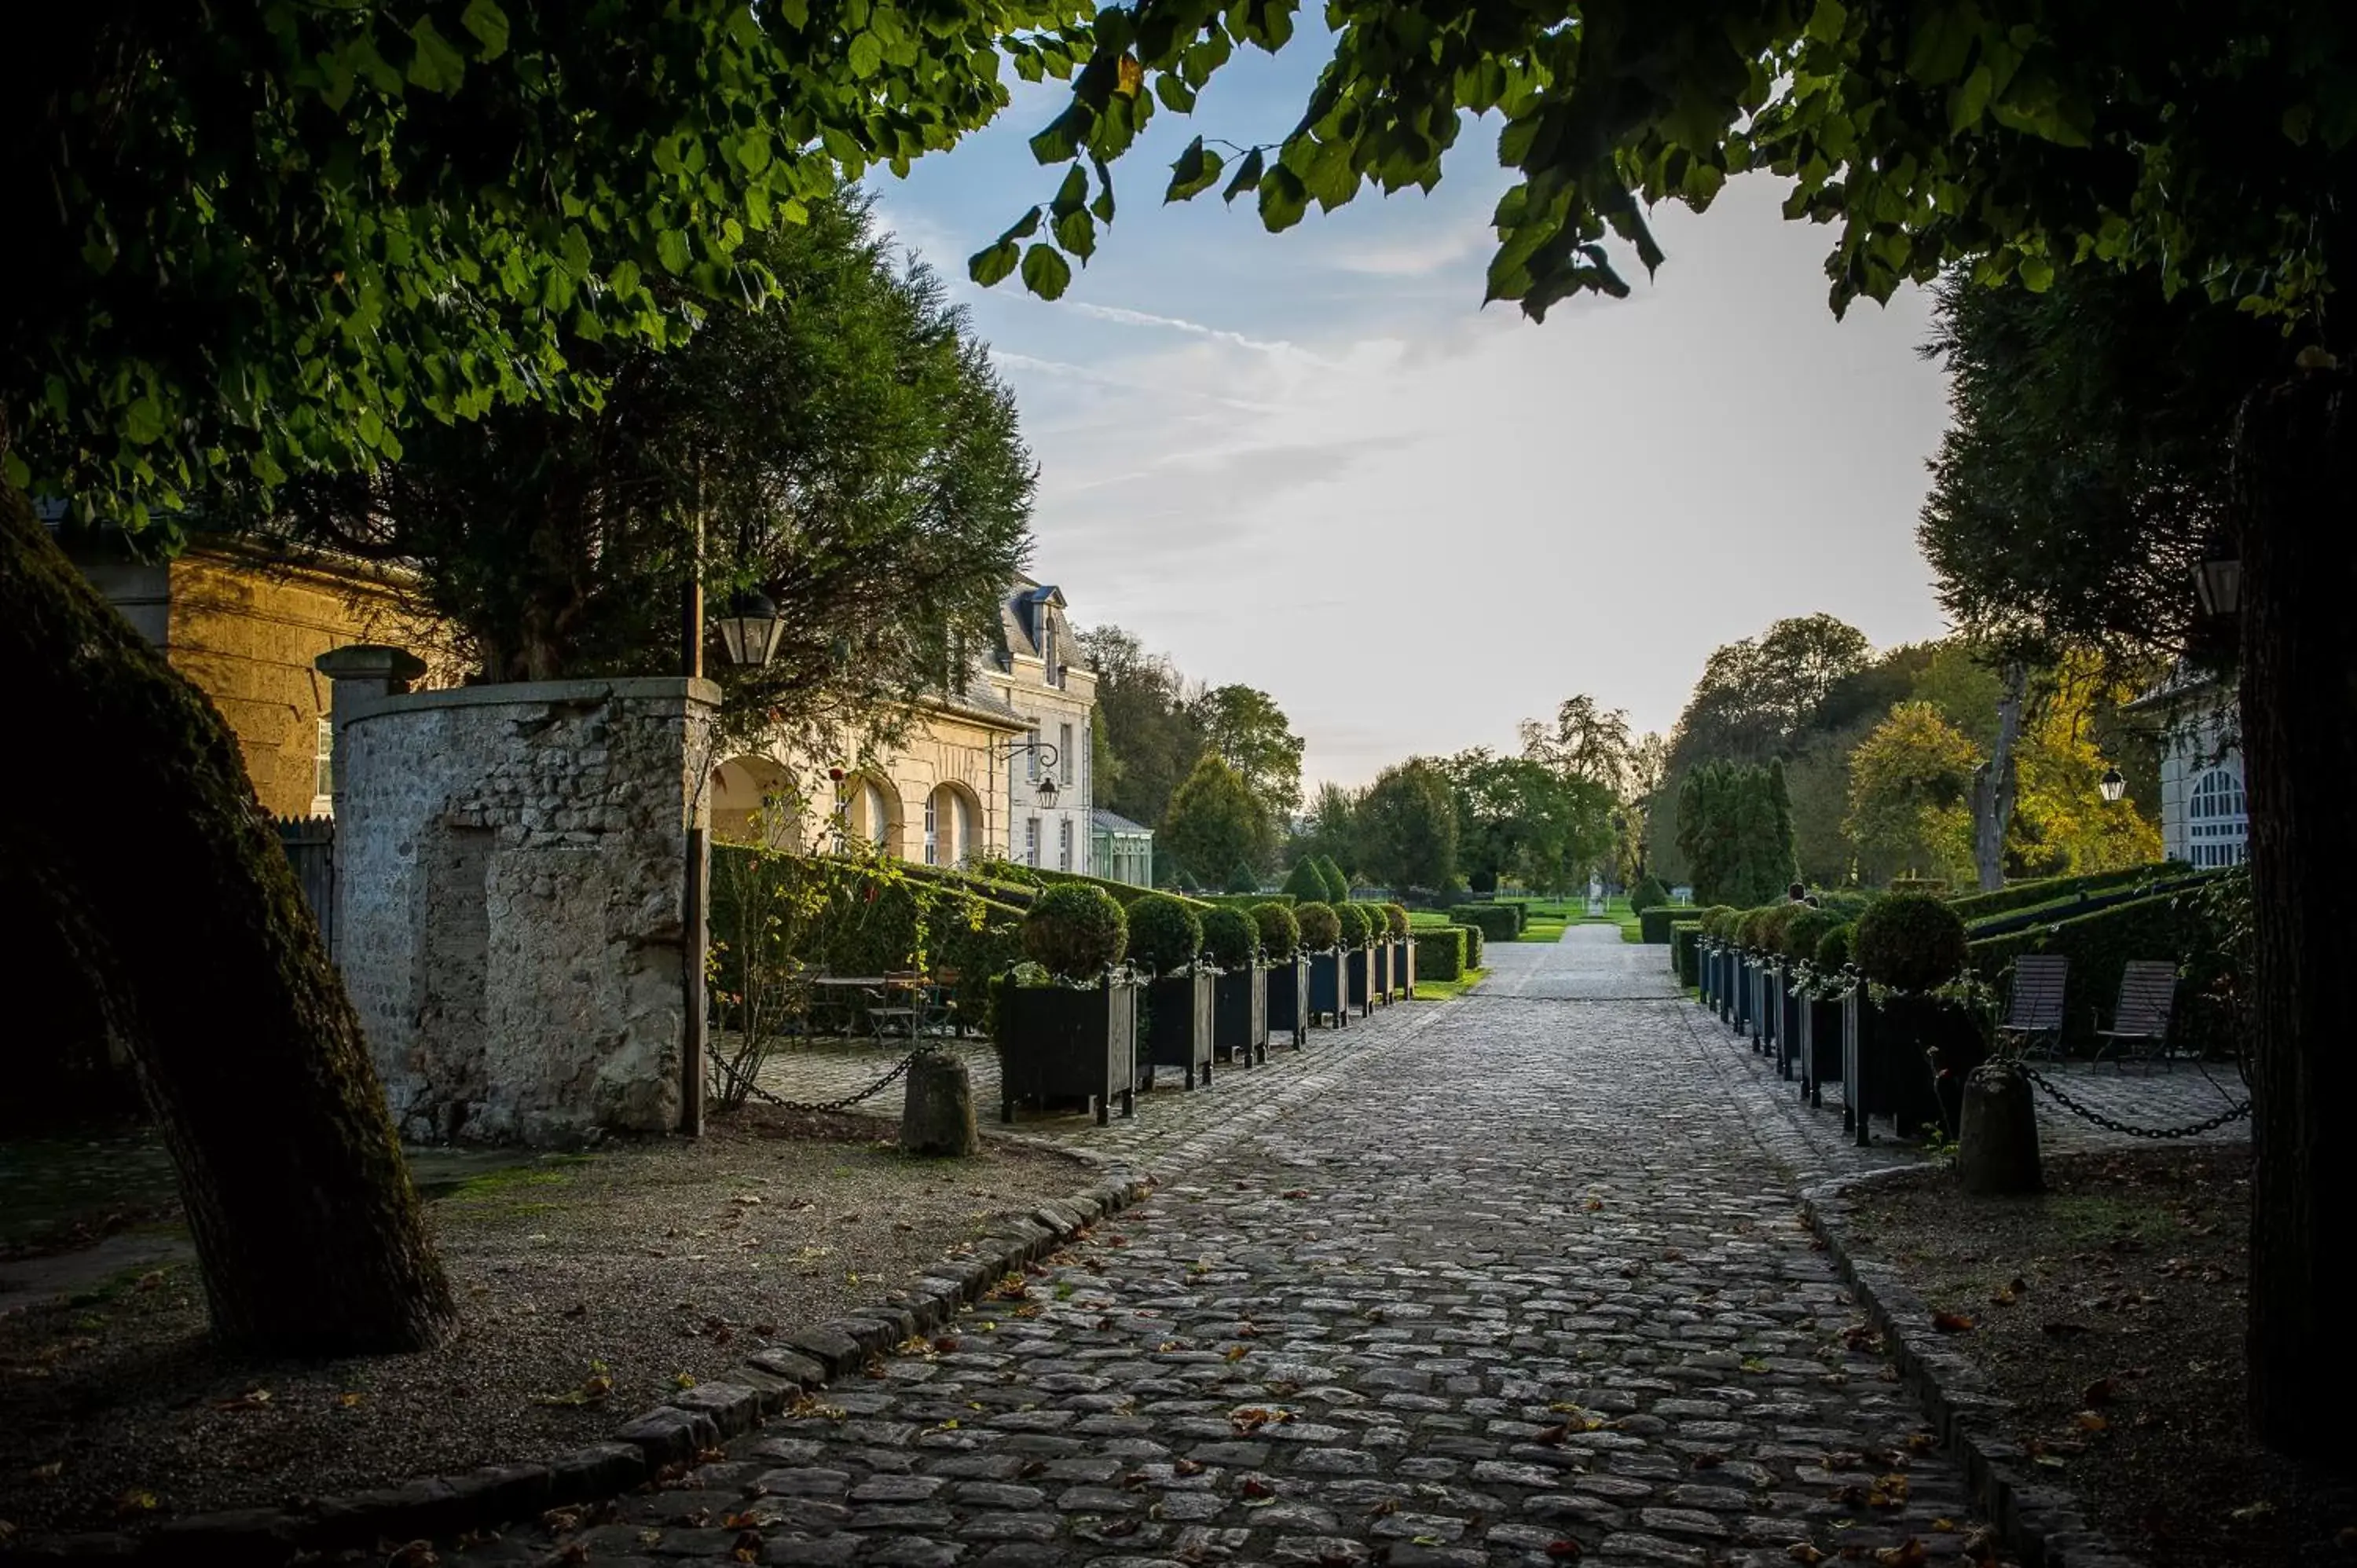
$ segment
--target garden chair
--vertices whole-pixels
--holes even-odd
[[[2147,1062],[2157,1054],[2166,1066],[2170,1065],[2168,1041],[2177,982],[2177,965],[2169,961],[2130,961],[2125,967],[2112,1026],[2095,1030],[2101,1041],[2095,1060],[2116,1051],[2115,1069],[2131,1052]]]
[[[912,972],[888,972],[881,987],[863,987],[869,1026],[878,1045],[898,1041],[915,1044],[922,1015],[924,990],[923,977]],[[904,1003],[894,1003],[895,995],[906,999]]]
[[[2048,1056],[2058,1055],[2064,1019],[2068,956],[2049,954],[2022,956],[2015,961],[2007,1014],[1996,1028],[2001,1041],[2018,1045],[2019,1054],[2026,1057],[2042,1050]]]

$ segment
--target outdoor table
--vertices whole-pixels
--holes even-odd
[[[935,989],[937,983],[931,976],[904,974],[863,976],[824,975],[813,977],[810,983],[817,995],[823,997],[830,992],[839,993],[828,999],[829,1004],[843,1009],[844,1034],[853,1032],[847,1026],[854,1009],[866,993],[877,993],[888,998],[895,992],[905,993],[920,999]]]

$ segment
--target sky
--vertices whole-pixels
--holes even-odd
[[[957,149],[873,180],[884,223],[948,280],[1019,400],[1025,435],[1040,466],[1032,575],[1061,586],[1079,625],[1120,624],[1195,679],[1270,691],[1306,741],[1305,779],[1358,786],[1405,757],[1515,745],[1515,725],[1579,692],[1627,711],[1639,731],[1670,728],[1710,650],[1786,616],[1828,610],[1885,646],[1943,630],[1913,529],[1947,410],[1944,376],[1915,352],[1929,335],[1928,301],[1918,292],[1831,317],[1823,266],[1832,231],[1780,218],[1781,188],[1755,176],[1732,182],[1706,215],[1668,204],[1652,215],[1669,260],[1650,285],[1631,257],[1631,297],[1558,305],[1543,326],[1481,298],[1494,202],[1509,182],[1495,163],[1496,122],[1469,124],[1431,195],[1374,193],[1272,237],[1244,199],[1161,205],[1168,165],[1192,135],[1273,143],[1296,121],[1322,55],[1308,37],[1280,58],[1240,56],[1186,118],[1162,112],[1115,170],[1118,218],[1060,302],[968,283],[964,263],[1062,177],[1033,163],[1026,143],[1063,102],[1057,85],[1017,86],[1014,108]]]

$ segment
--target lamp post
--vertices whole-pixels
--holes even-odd
[[[1010,812],[1008,854],[1011,861],[1014,855],[1012,809],[1014,779],[1013,759],[1019,755],[1029,753],[1039,759],[1039,772],[1033,783],[1036,802],[1043,809],[1053,810],[1059,790],[1054,775],[1060,757],[1056,745],[1033,737],[1005,742],[992,748],[993,756],[1003,756],[1009,761],[1009,796]]]
[[[683,893],[683,1028],[679,1130],[685,1135],[699,1136],[704,1129],[703,1099],[706,1023],[704,960],[707,948],[707,896],[708,830],[692,821],[687,828]],[[756,591],[733,594],[728,612],[717,621],[724,655],[728,665],[742,668],[765,667],[773,656],[782,626],[775,604]],[[704,679],[704,650],[707,635],[701,576],[693,571],[683,596],[680,650],[683,674],[690,682]],[[698,522],[694,560],[701,562],[702,529]]]

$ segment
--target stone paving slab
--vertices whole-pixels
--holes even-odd
[[[1605,927],[1558,945],[1497,944],[1495,978],[1455,1003],[1394,1010],[1275,1067],[1216,1077],[1212,1089],[1142,1104],[1137,1129],[1089,1129],[1116,1155],[1150,1162],[1163,1187],[930,1340],[913,1342],[606,1515],[510,1534],[467,1561],[763,1562],[867,1568],[1240,1563],[1350,1566],[1787,1563],[1797,1541],[1829,1554],[1927,1545],[1951,1563],[1973,1528],[1964,1475],[1928,1445],[1919,1409],[1863,1332],[1857,1308],[1800,1219],[1794,1182],[1813,1158],[1738,1050]]]

